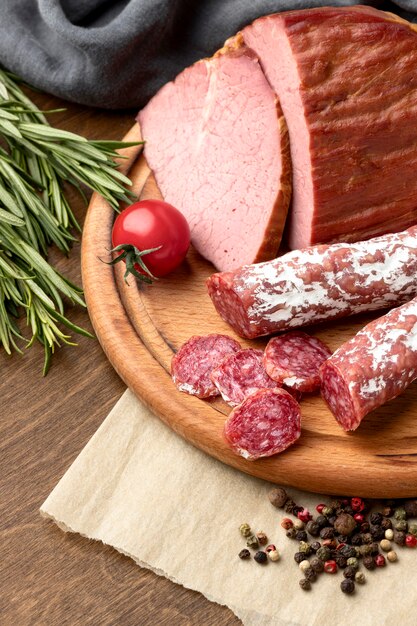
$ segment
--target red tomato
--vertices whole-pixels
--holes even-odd
[[[188,224],[184,216],[178,210],[168,203],[158,200],[145,200],[134,203],[117,216],[113,226],[112,235],[113,248],[125,245],[130,254],[133,254],[131,246],[136,247],[141,252],[148,249],[161,247],[157,250],[141,257],[146,266],[155,277],[161,277],[171,272],[180,265],[186,255],[190,242],[190,232]],[[136,261],[134,266],[137,271],[145,274]],[[125,249],[120,248],[122,254]],[[128,266],[128,258],[126,262]]]

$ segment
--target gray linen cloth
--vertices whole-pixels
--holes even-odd
[[[331,4],[339,6],[357,4],[350,0],[331,2],[323,0],[57,0],[0,0],[0,64],[14,72],[36,87],[75,102],[107,108],[121,108],[140,107],[167,81],[173,78],[179,71],[199,58],[211,55],[231,35],[257,17],[273,12]],[[368,4],[397,13],[408,19],[417,21],[417,0],[398,0],[394,3],[372,0]]]

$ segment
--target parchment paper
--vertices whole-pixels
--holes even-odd
[[[310,592],[303,592],[297,582],[303,576],[292,558],[297,544],[287,539],[279,523],[284,514],[270,505],[267,494],[272,485],[243,474],[218,462],[196,449],[176,435],[138,401],[130,391],[126,392],[41,507],[41,514],[54,520],[63,530],[75,532],[110,545],[134,559],[136,563],[189,588],[199,591],[211,600],[230,607],[246,626],[322,626],[329,623],[340,626],[356,624],[378,626],[397,624],[416,626],[417,585],[415,573],[417,550],[398,548],[399,561],[372,572],[365,571],[368,583],[358,587],[354,596],[344,596],[339,587],[343,576],[321,575]],[[241,561],[237,555],[245,545],[237,527],[246,520],[255,531],[264,530],[283,555],[279,562],[262,566],[252,561]],[[318,501],[318,496],[288,489],[295,500],[312,508]]]

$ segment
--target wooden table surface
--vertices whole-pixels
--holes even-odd
[[[241,623],[229,610],[211,603],[198,593],[187,590],[136,565],[113,549],[73,534],[64,534],[54,523],[40,519],[39,507],[91,437],[126,388],[106,359],[97,341],[80,338],[78,348],[64,348],[54,356],[52,368],[46,378],[41,377],[42,351],[37,346],[22,358],[17,355],[9,358],[0,349],[0,486],[1,502],[0,525],[0,623],[12,626],[116,625],[131,626],[164,625],[233,626]],[[106,112],[66,103],[37,93],[35,99],[41,108],[50,109],[65,106],[67,111],[51,115],[53,125],[97,139],[120,139],[132,125],[134,112]],[[68,260],[51,250],[51,261],[74,281],[80,283],[80,247],[77,242]],[[90,328],[87,311],[76,309],[69,312],[74,322]],[[73,195],[72,205],[78,218],[83,221],[86,207]]]

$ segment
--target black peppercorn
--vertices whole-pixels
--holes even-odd
[[[278,508],[283,508],[288,499],[288,496],[284,488],[274,488],[269,492],[268,496],[270,501],[272,505]]]
[[[333,515],[328,517],[328,523],[332,526],[334,526],[335,520],[336,522],[337,516],[335,515]]]
[[[308,537],[306,532],[303,530],[299,530],[298,532],[297,530],[295,537],[297,541],[307,541]]]
[[[387,518],[392,516],[394,513],[394,509],[392,506],[388,506],[388,505],[384,507],[382,511],[383,516],[387,517]]]
[[[354,511],[350,506],[346,506],[344,510],[344,512],[352,516],[356,513]]]
[[[378,541],[384,538],[385,534],[385,532],[381,525],[372,525],[371,523],[370,529],[370,533],[374,541]]]
[[[383,517],[383,515],[379,512],[375,512],[370,514],[369,519],[371,525],[380,525],[382,521]]]
[[[257,551],[254,556],[254,559],[257,563],[262,564],[266,564],[267,562],[267,556],[266,552],[261,551]]]
[[[386,517],[382,520],[381,524],[381,528],[385,529],[384,530],[384,531],[392,528],[392,523],[390,519]]]
[[[375,561],[374,560],[372,556],[365,556],[363,559],[363,564],[366,569],[370,570],[374,570],[376,567]]]
[[[332,539],[335,535],[335,533],[334,528],[330,527],[325,527],[320,530],[320,537],[323,539]]]
[[[244,559],[248,559],[250,558],[250,554],[249,550],[245,549],[242,549],[239,553],[239,558]]]
[[[339,543],[347,543],[348,541],[348,537],[345,535],[338,535],[336,538],[336,539],[338,542]]]
[[[364,544],[359,548],[360,552],[360,555],[364,557],[370,555],[372,550],[371,545],[372,544]]]
[[[362,534],[362,543],[365,544],[371,544],[373,541],[372,535],[369,533],[366,533]]]
[[[309,581],[311,582],[315,582],[317,579],[317,575],[315,571],[314,571],[312,567],[309,567],[311,568],[305,570],[304,573],[305,578]]]
[[[321,547],[321,543],[317,541],[311,544],[311,548],[313,552],[317,552],[317,550]]]
[[[318,524],[319,528],[323,528],[323,527],[327,526],[328,522],[327,518],[323,515],[318,515],[316,519],[315,520],[316,523]]]
[[[306,579],[301,579],[299,582],[301,589],[306,590],[310,590],[311,588],[311,582]]]
[[[354,546],[361,546],[362,544],[362,534],[358,533],[351,537],[351,544]]]
[[[370,528],[370,526],[369,522],[363,522],[360,527],[361,534],[362,533],[368,533]]]
[[[356,568],[352,566],[348,566],[344,569],[343,574],[343,576],[346,578],[354,579],[357,571],[357,568]]]
[[[319,573],[323,572],[324,568],[324,564],[322,560],[315,556],[310,559],[310,565],[313,570],[317,573]]]
[[[347,558],[356,557],[357,553],[355,547],[347,545],[342,548],[341,548],[340,552],[343,556]]]
[[[355,584],[352,579],[346,578],[348,579],[345,579],[341,582],[340,587],[343,593],[350,594],[354,593],[355,589]]]
[[[379,552],[379,544],[375,542],[371,544],[370,545],[371,550],[370,554],[373,555],[377,555]]]
[[[293,514],[294,507],[296,506],[295,502],[293,500],[289,498],[286,502],[284,508],[286,513],[291,514]]]
[[[406,536],[405,532],[394,530],[394,533],[393,540],[397,545],[404,546],[405,544],[405,540]]]
[[[404,509],[406,512],[408,518],[417,518],[417,499],[412,499],[414,500],[407,500],[404,504]]]
[[[296,516],[299,512],[303,511],[304,507],[296,505],[293,508],[293,515]]]
[[[296,552],[294,555],[294,559],[298,564],[302,561],[306,559],[306,557],[304,553],[302,552]]]
[[[316,537],[319,535],[320,531],[320,527],[315,520],[311,520],[309,521],[308,521],[305,528],[306,532],[310,534],[311,536]]]
[[[332,500],[329,504],[329,507],[336,511],[336,510],[340,508],[342,504],[340,500],[338,499],[334,499],[336,500]]]
[[[341,554],[340,555],[340,551],[338,553],[337,551],[333,558],[341,570],[347,566],[347,558]]]
[[[286,532],[286,536],[291,539],[295,539],[297,534],[297,530],[293,527],[291,528],[289,528]]]

